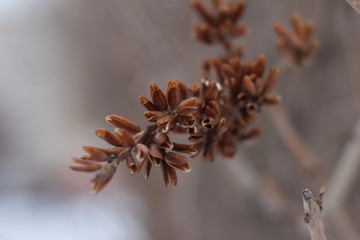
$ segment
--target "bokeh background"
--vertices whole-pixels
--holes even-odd
[[[243,22],[250,26],[252,32],[243,39],[246,59],[254,59],[260,54],[267,55],[269,65],[274,65],[281,59],[275,49],[276,37],[272,30],[273,22],[288,24],[288,18],[294,10],[316,22],[318,38],[321,42],[321,47],[311,66],[302,69],[293,68],[283,74],[275,91],[283,96],[283,104],[295,126],[316,153],[322,167],[316,184],[300,172],[292,155],[280,140],[265,110],[257,123],[263,129],[263,136],[251,145],[241,146],[241,154],[233,161],[242,161],[258,174],[277,182],[292,207],[285,207],[277,189],[268,186],[272,201],[261,199],[266,193],[259,193],[263,189],[251,189],[252,179],[248,172],[238,171],[249,182],[244,184],[232,169],[235,163],[218,159],[213,163],[203,162],[199,159],[191,159],[192,171],[187,174],[179,174],[179,187],[166,189],[163,185],[159,168],[154,170],[146,182],[141,175],[132,177],[124,166],[120,166],[114,179],[99,195],[89,194],[91,174],[70,171],[71,157],[83,154],[81,145],[107,146],[93,134],[97,128],[112,129],[104,120],[105,115],[118,114],[126,116],[144,126],[143,109],[137,102],[138,95],[148,96],[150,82],[156,82],[164,89],[169,78],[176,77],[188,84],[198,81],[201,76],[200,65],[202,59],[218,55],[222,50],[217,47],[206,47],[190,39],[190,27],[196,17],[184,0],[0,0],[0,240],[57,239],[61,240],[98,239],[110,240],[125,239],[248,239],[309,239],[302,217],[301,190],[307,186],[315,190],[326,184],[342,149],[349,137],[360,113],[359,97],[360,93],[360,17],[345,1],[325,0],[308,1],[296,0],[248,0]],[[352,224],[360,226],[360,199],[358,178],[344,204],[350,213]],[[347,234],[326,218],[326,229],[330,239],[345,239],[342,234]]]

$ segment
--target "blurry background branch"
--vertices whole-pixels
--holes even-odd
[[[283,143],[289,150],[294,156],[298,164],[303,171],[307,173],[311,172],[315,167],[316,163],[318,162],[314,154],[308,145],[294,127],[285,111],[285,110],[281,104],[272,107],[268,111],[271,121]]]
[[[360,0],[346,0],[347,3],[355,10],[360,14]]]
[[[346,144],[332,173],[328,186],[327,208],[326,213],[330,213],[338,207],[344,200],[349,194],[351,188],[357,176],[358,176],[360,160],[360,117],[357,122],[350,140]]]

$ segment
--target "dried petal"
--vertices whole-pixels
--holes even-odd
[[[160,166],[161,162],[162,159],[151,156],[149,156],[149,159],[152,165],[156,166]]]
[[[130,171],[130,172],[133,176],[137,171],[137,166],[134,159],[131,155],[128,155],[126,158],[126,162],[127,166]]]
[[[182,155],[171,152],[168,152],[166,155],[166,162],[171,166],[185,172],[189,172],[191,169],[187,158]]]
[[[84,165],[82,166],[70,166],[71,169],[76,171],[87,172],[92,172],[100,170],[102,167],[102,165],[91,161],[75,158],[73,158],[73,161],[79,164]]]
[[[266,81],[261,92],[261,96],[262,94],[263,96],[270,92],[275,85],[276,82],[278,78],[278,76],[280,72],[279,68],[271,68]]]
[[[107,122],[118,128],[124,129],[130,132],[131,133],[137,133],[140,131],[140,127],[136,125],[136,124],[124,117],[116,115],[110,115],[106,117]]]
[[[197,97],[193,97],[186,99],[182,101],[178,104],[178,108],[185,107],[196,107],[198,105],[199,101]]]
[[[150,91],[152,100],[157,109],[161,111],[165,110],[167,107],[167,103],[166,98],[164,94],[157,84],[156,83],[152,83],[150,87]]]
[[[264,99],[263,100],[265,104],[274,105],[274,104],[278,104],[281,100],[281,96],[277,95],[273,96],[268,96],[264,97]]]
[[[159,149],[158,145],[156,144],[152,144],[149,149],[149,154],[152,156],[156,158],[163,159],[163,156]]]
[[[249,77],[248,75],[243,78],[243,82],[245,90],[252,96],[256,96],[257,95],[257,91],[255,86],[250,76]]]
[[[167,116],[166,116],[162,118],[157,121],[157,126],[162,126],[167,124],[167,123],[171,121],[176,120],[174,116],[169,115]]]
[[[178,104],[180,100],[180,89],[179,89],[177,81],[174,79],[173,79],[169,81],[167,91],[167,99],[169,106],[171,109],[175,109]]]
[[[91,180],[91,182],[95,184],[94,185],[92,191],[93,194],[96,194],[102,190],[109,182],[112,178],[116,170],[116,168],[115,167],[111,165],[107,165],[106,167],[102,169],[102,171],[95,176],[96,177]]]
[[[167,141],[167,136],[166,134],[161,132],[157,132],[155,135],[154,139],[155,143],[159,145],[160,146],[165,143],[166,139]]]
[[[265,71],[266,63],[266,57],[263,55],[262,55],[257,58],[253,66],[253,71],[257,76],[261,77]]]
[[[178,152],[185,153],[193,155],[197,153],[198,151],[192,147],[194,146],[190,144],[181,144],[172,142],[174,146],[172,150]]]
[[[203,19],[206,22],[211,25],[215,22],[214,21],[213,17],[209,12],[203,2],[198,0],[195,0],[190,2],[190,6],[195,9],[198,13]]]
[[[122,143],[120,139],[119,141],[119,138],[110,132],[106,130],[100,129],[99,128],[96,132],[96,135],[104,140],[110,144],[114,146],[123,146],[123,141]]]
[[[146,111],[145,110],[144,115],[148,120],[148,121],[153,122],[155,122],[159,120],[160,119],[166,115],[162,112],[158,111]]]
[[[150,100],[143,96],[140,96],[139,99],[140,104],[142,104],[147,110],[151,111],[155,111],[157,110],[155,106]]]
[[[127,147],[131,147],[135,144],[134,141],[133,137],[131,137],[131,136],[126,130],[117,128],[115,129],[115,133],[118,137],[123,145]]]
[[[86,152],[90,154],[91,160],[94,160],[102,162],[103,161],[108,161],[109,159],[108,155],[102,150],[102,149],[90,146],[85,146],[83,147]]]
[[[147,159],[145,165],[146,163],[144,173],[145,180],[146,179],[149,177],[151,171],[152,165],[152,164],[149,159]]]
[[[148,147],[145,145],[140,143],[136,145],[135,150],[137,160],[141,162],[142,161],[148,157],[149,151]]]

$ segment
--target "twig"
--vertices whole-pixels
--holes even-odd
[[[265,210],[269,213],[275,215],[282,216],[286,216],[295,221],[295,216],[296,208],[293,203],[289,201],[287,197],[280,186],[270,174],[262,174],[257,171],[249,162],[247,158],[243,152],[239,151],[236,154],[236,155],[232,161],[225,164],[226,168],[226,174],[231,176],[235,181],[237,185],[241,185],[246,191],[254,196],[254,200],[255,199],[261,200],[260,205],[266,208]]]
[[[272,123],[277,131],[280,138],[289,150],[294,156],[302,170],[308,173],[314,170],[315,166],[317,162],[315,155],[293,126],[284,109],[281,105],[277,105],[270,108],[268,112]]]
[[[360,117],[356,124],[353,134],[352,138],[348,141],[340,155],[337,165],[336,165],[332,174],[328,185],[329,189],[327,200],[327,205],[328,207],[324,214],[327,214],[336,209],[344,200],[347,196],[356,177],[359,170],[360,160]]]
[[[311,240],[325,240],[327,239],[325,235],[323,223],[321,215],[322,209],[322,203],[323,197],[325,193],[325,188],[323,187],[320,191],[319,196],[315,199],[312,194],[310,190],[308,189],[303,190],[302,195],[305,215],[304,216],[304,220],[307,225],[309,232],[310,232]]]
[[[360,0],[346,0],[346,1],[353,9],[357,11],[358,14],[360,14]]]

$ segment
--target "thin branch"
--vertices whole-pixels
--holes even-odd
[[[329,189],[327,200],[327,207],[326,214],[330,213],[330,211],[334,211],[344,200],[348,195],[352,185],[358,175],[360,162],[360,117],[355,126],[352,137],[346,144],[340,156],[337,164],[334,169],[332,174],[328,185]]]
[[[315,155],[305,141],[304,141],[291,122],[284,108],[280,104],[269,108],[268,112],[272,123],[276,130],[280,138],[289,150],[294,156],[302,170],[308,173],[313,171],[315,167],[316,163],[319,163],[316,159]]]
[[[244,153],[239,150],[236,155],[232,161],[225,164],[226,168],[226,175],[231,175],[235,182],[242,187],[249,193],[255,197],[253,198],[261,201],[259,204],[269,213],[273,215],[282,216],[286,216],[293,220],[295,220],[296,207],[287,197],[281,187],[271,175],[269,174],[260,173],[252,166]]]
[[[310,232],[311,240],[325,240],[327,239],[325,235],[324,227],[321,215],[322,209],[322,203],[323,197],[325,193],[325,187],[320,190],[319,196],[315,199],[312,194],[310,190],[308,189],[303,190],[302,195],[305,216],[304,214],[304,220],[307,225],[309,232]]]
[[[357,11],[358,14],[360,14],[360,0],[346,0],[346,1],[353,9]]]

